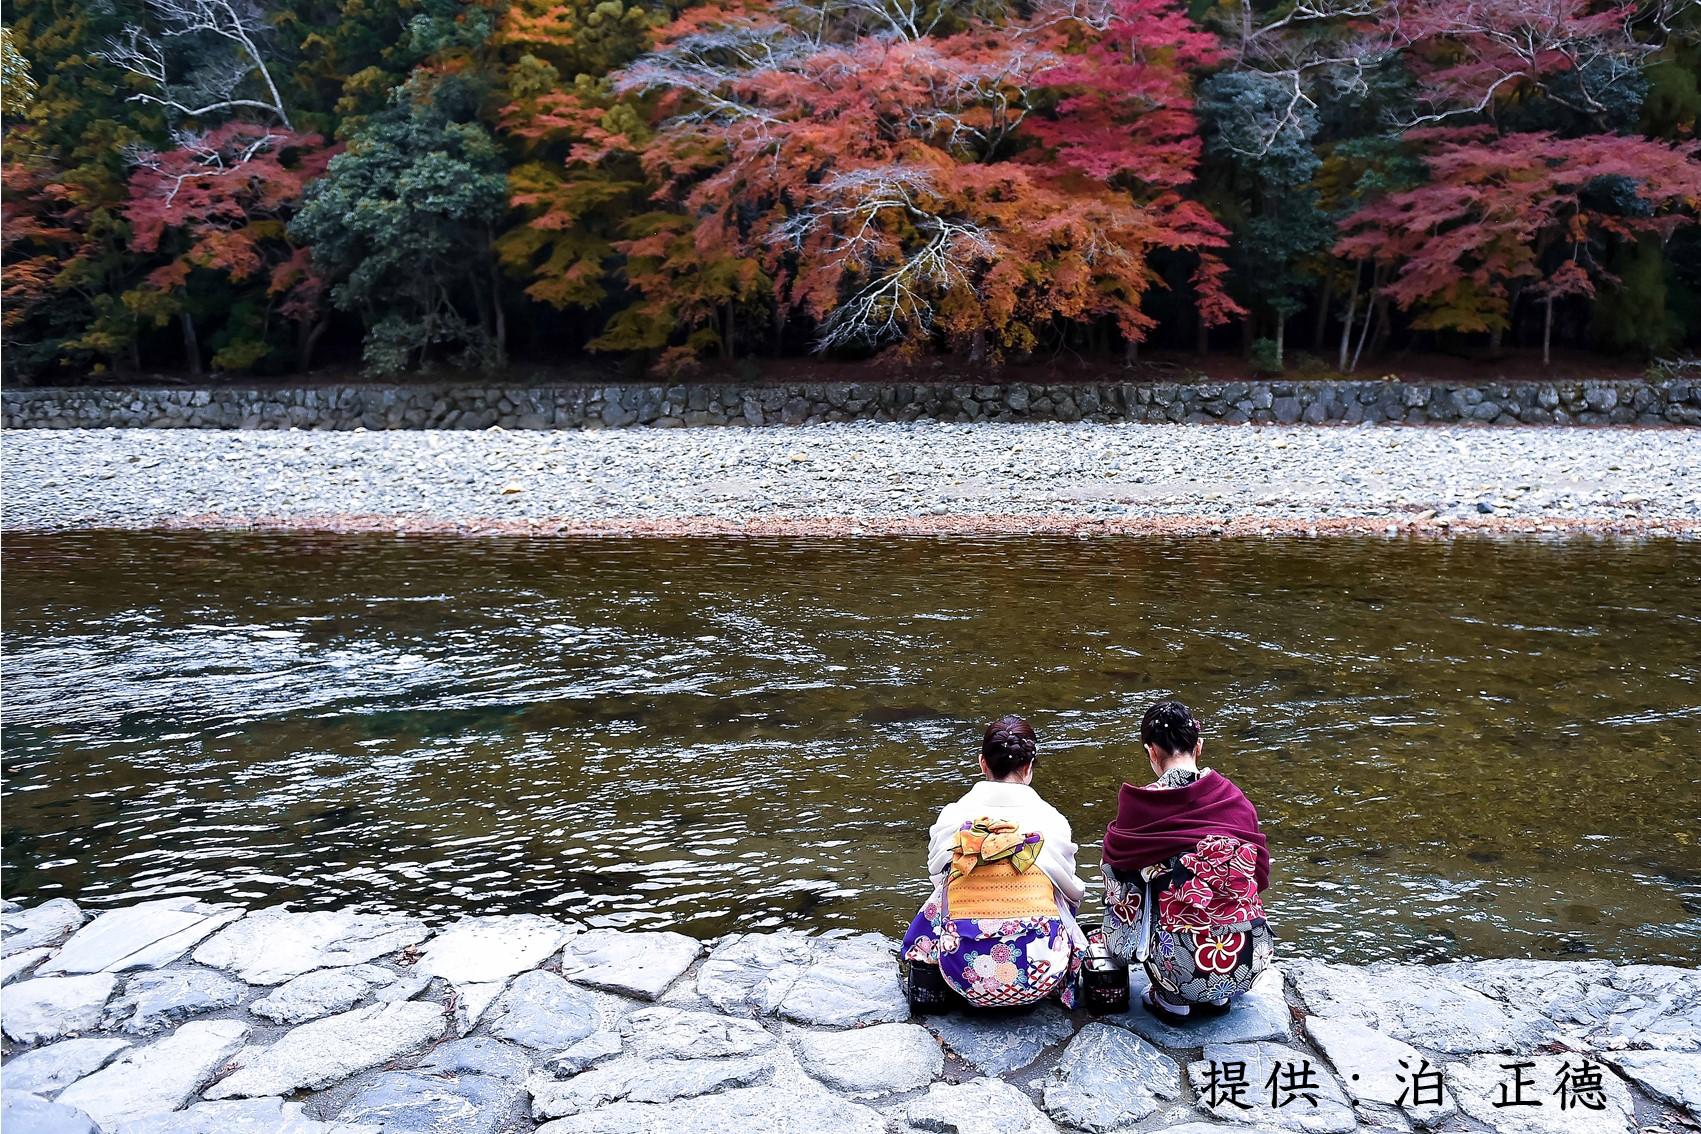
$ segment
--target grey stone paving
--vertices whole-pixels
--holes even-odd
[[[208,939],[194,951],[193,958],[204,965],[227,970],[249,984],[279,985],[320,968],[358,965],[424,940],[431,934],[422,921],[408,917],[325,911],[298,913],[279,907],[253,913]]]
[[[150,901],[115,911],[78,930],[39,971],[37,975],[80,974],[157,968],[176,960],[211,933],[242,916],[242,910],[226,906],[205,904],[190,898],[173,898]]]
[[[122,993],[108,1008],[105,1026],[136,1034],[152,1034],[190,1017],[240,1004],[251,995],[248,987],[213,970],[197,967],[186,967],[164,972],[143,972],[129,978]]]
[[[88,922],[71,903],[4,912],[9,930],[55,956],[70,950],[73,965],[158,963],[138,971],[19,977],[1,994],[5,1134],[660,1134],[912,1134],[937,1131],[964,1134],[1229,1134],[1488,1131],[1492,1134],[1625,1134],[1701,1121],[1701,971],[1665,966],[1509,961],[1355,967],[1289,960],[1227,1017],[1168,1034],[1129,1016],[1096,1020],[1049,1004],[1029,1013],[951,1014],[911,1021],[896,984],[893,941],[876,935],[820,938],[798,933],[735,935],[708,947],[649,934],[589,931],[537,916],[470,918],[442,928],[409,919],[265,910],[222,924],[192,949],[165,913],[227,920],[228,911],[176,909],[107,912]],[[1519,1066],[1539,1107],[1494,1107]],[[1406,1092],[1415,1073],[1434,1074],[1440,1101],[1423,1103]],[[1596,1089],[1563,1108],[1556,1086]]]
[[[702,952],[701,943],[680,934],[663,932],[625,932],[604,929],[590,931],[571,940],[563,952],[562,975],[575,983],[655,1001],[686,971]]]

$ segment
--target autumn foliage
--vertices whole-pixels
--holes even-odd
[[[170,251],[171,259],[145,276],[144,288],[168,295],[184,287],[193,270],[215,273],[234,285],[264,278],[268,292],[280,298],[280,315],[298,321],[313,318],[320,288],[305,250],[291,244],[285,228],[308,183],[323,174],[332,152],[318,135],[301,135],[288,130],[232,121],[199,138],[185,138],[179,148],[141,158],[131,178],[125,215],[130,223],[130,248],[143,253]]]
[[[1400,346],[1597,345],[1648,353],[1701,344],[1701,149],[1701,10],[1680,0],[1213,0],[705,0],[661,8],[620,0],[376,0],[256,7],[248,0],[146,0],[112,9],[48,0],[21,9],[6,38],[4,321],[11,375],[30,379],[150,366],[274,372],[310,366],[322,336],[333,359],[385,370],[617,352],[666,371],[757,353],[863,358],[952,353],[987,364],[1063,351],[1133,357],[1141,345],[1242,347],[1279,368],[1293,339],[1341,369]]]
[[[1412,138],[1423,145],[1428,181],[1365,206],[1346,221],[1337,250],[1341,255],[1386,263],[1394,268],[1384,292],[1402,308],[1418,311],[1414,327],[1486,332],[1506,329],[1514,295],[1523,288],[1540,297],[1593,296],[1599,283],[1612,281],[1604,261],[1605,249],[1645,234],[1669,237],[1701,197],[1701,142],[1671,145],[1640,138],[1595,136],[1566,140],[1541,132],[1496,136],[1484,128]]]

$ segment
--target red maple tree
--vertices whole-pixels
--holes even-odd
[[[282,312],[296,321],[310,317],[317,286],[300,251],[287,240],[286,224],[308,183],[323,173],[333,153],[319,136],[233,120],[203,135],[180,135],[177,149],[141,156],[131,176],[125,214],[131,225],[131,249],[146,253],[160,251],[174,235],[178,239],[171,260],[148,275],[148,286],[165,293],[182,287],[192,269],[222,272],[233,283],[243,283],[264,274],[284,297]]]
[[[630,221],[619,250],[636,303],[612,322],[600,345],[626,347],[696,327],[685,353],[727,336],[733,310],[765,305],[776,324],[799,312],[813,322],[820,347],[858,344],[916,349],[937,337],[971,352],[1031,348],[1056,320],[1111,319],[1129,342],[1139,342],[1153,324],[1140,302],[1161,281],[1151,259],[1160,249],[1193,256],[1200,317],[1216,324],[1237,310],[1224,292],[1216,253],[1225,233],[1204,207],[1181,195],[1199,158],[1188,71],[1211,60],[1212,44],[1171,0],[1111,0],[1086,6],[959,12],[867,1],[849,4],[734,3],[693,8],[658,33],[656,50],[615,75],[617,89],[648,109],[645,123],[581,113],[571,164],[586,172],[630,159],[652,188],[656,211]],[[558,225],[562,214],[545,212],[533,224]]]
[[[1665,238],[1679,225],[1691,222],[1701,195],[1701,141],[1674,145],[1638,137],[1595,135],[1566,139],[1542,131],[1496,136],[1489,127],[1460,130],[1412,131],[1407,140],[1429,147],[1423,159],[1429,175],[1427,183],[1377,199],[1345,220],[1336,253],[1385,265],[1393,274],[1383,291],[1402,308],[1419,311],[1414,327],[1493,333],[1508,328],[1513,304],[1520,291],[1532,294],[1545,304],[1544,357],[1547,361],[1554,301],[1568,295],[1593,296],[1597,281],[1612,279],[1604,265],[1611,245],[1652,233]]]

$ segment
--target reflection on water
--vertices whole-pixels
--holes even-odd
[[[1037,786],[1095,843],[1122,777],[1143,771],[1134,732],[1147,702],[1178,690],[1207,720],[1207,758],[1239,781],[1263,812],[1277,866],[1269,907],[1289,950],[1345,959],[1574,954],[1694,962],[1701,957],[1701,688],[1701,548],[1693,544],[1145,540],[581,541],[85,533],[7,539],[4,886],[13,899],[69,893],[99,906],[170,894],[433,912],[545,910],[591,923],[715,934],[737,927],[849,925],[898,932],[920,896],[925,826],[971,779],[979,724],[1008,710],[1030,714],[1044,742]]]

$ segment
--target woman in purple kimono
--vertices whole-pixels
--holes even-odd
[[[1075,875],[1076,847],[1068,821],[1031,787],[1038,742],[1033,729],[1021,717],[1006,716],[987,728],[979,761],[984,780],[943,810],[930,832],[928,872],[935,889],[906,934],[901,954],[909,966],[911,987],[933,975],[924,966],[935,966],[943,983],[974,1007],[1028,1006],[1055,994],[1071,1007],[1085,939],[1073,916],[1086,887]]]

